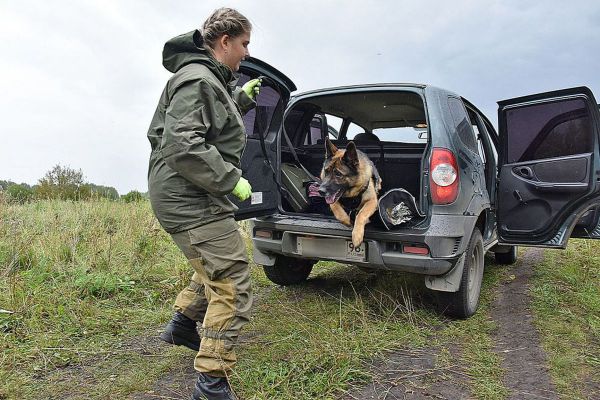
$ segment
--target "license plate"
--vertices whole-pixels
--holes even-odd
[[[366,257],[366,253],[365,248],[366,247],[365,243],[362,243],[362,244],[358,246],[354,246],[354,245],[350,240],[346,241],[346,257],[351,260],[356,261],[365,261]]]
[[[366,244],[355,247],[350,240],[334,238],[298,236],[296,250],[297,254],[304,256],[310,257],[330,259],[335,259],[345,261],[357,261],[362,262],[366,261]]]

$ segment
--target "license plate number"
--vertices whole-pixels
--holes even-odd
[[[332,259],[343,261],[366,262],[366,244],[364,243],[357,247],[354,246],[350,240],[339,238],[309,237],[310,236],[297,236],[296,253],[303,256],[319,258]]]
[[[354,244],[350,241],[346,241],[346,257],[351,260],[356,261],[364,261],[366,258],[365,243],[363,243],[359,246],[354,246]]]

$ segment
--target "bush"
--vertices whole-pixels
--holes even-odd
[[[69,167],[63,167],[60,165],[55,165],[51,170],[46,173],[44,177],[40,179],[36,191],[36,197],[40,199],[52,199],[73,200],[77,200],[81,199],[81,195],[80,190],[84,183],[82,171],[73,169]]]
[[[108,186],[96,185],[92,183],[85,182],[82,170],[77,170],[59,165],[56,165],[49,171],[45,175],[34,188],[35,198],[40,199],[81,200],[90,200],[102,198],[113,200],[119,199],[119,194],[115,188]]]
[[[6,197],[9,202],[12,202],[22,204],[26,203],[32,200],[34,196],[34,191],[26,185],[20,184],[16,184],[8,187],[4,192]]]
[[[144,200],[144,197],[142,193],[136,190],[133,190],[122,196],[121,195],[121,199],[127,203],[138,202]]]

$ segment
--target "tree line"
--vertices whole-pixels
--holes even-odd
[[[122,200],[128,202],[140,201],[147,197],[145,193],[134,190],[120,197],[118,192],[114,187],[97,185],[85,181],[83,173],[80,168],[79,170],[57,164],[39,179],[37,184],[32,186],[25,183],[18,184],[9,180],[0,180],[0,195],[9,202],[24,203],[35,200],[56,199],[77,201],[103,198],[111,200]]]

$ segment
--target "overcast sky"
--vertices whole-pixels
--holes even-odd
[[[277,67],[295,82],[299,91],[348,84],[388,82],[410,82],[427,83],[452,90],[470,100],[496,124],[496,101],[516,96],[580,85],[590,86],[600,101],[600,2],[592,0],[550,1],[477,1],[465,0],[443,1],[338,1],[316,0],[290,1],[209,1],[137,0],[55,1],[0,0],[0,113],[2,123],[0,149],[0,178],[33,184],[56,163],[81,170],[89,182],[116,187],[122,195],[132,189],[147,191],[146,173],[149,150],[146,132],[162,88],[170,75],[160,64],[163,43],[170,38],[198,27],[214,9],[223,6],[235,7],[250,18],[254,26],[250,47],[251,54]]]

